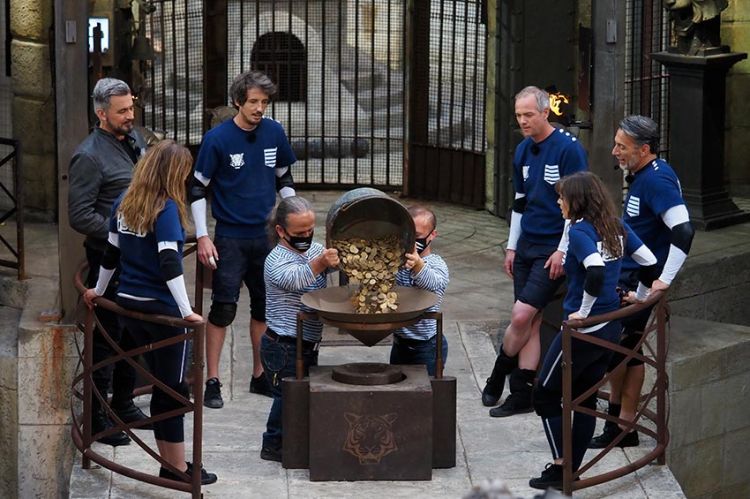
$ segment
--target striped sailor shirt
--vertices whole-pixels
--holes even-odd
[[[431,312],[439,311],[441,307],[446,288],[449,282],[449,272],[446,263],[439,255],[432,253],[424,257],[424,266],[418,274],[413,275],[411,270],[401,268],[397,275],[396,284],[400,286],[415,287],[433,292],[439,296],[438,302],[427,310]],[[396,330],[394,334],[404,338],[419,340],[428,340],[436,334],[437,330],[436,320],[431,319],[424,319],[412,325]]]
[[[266,291],[266,320],[267,326],[279,335],[296,337],[297,315],[298,311],[315,312],[301,303],[301,298],[304,293],[326,287],[326,278],[327,270],[315,277],[309,262],[321,255],[324,249],[320,243],[314,242],[306,253],[300,253],[279,244],[270,252],[265,261],[264,268],[264,275]],[[303,321],[303,340],[313,342],[320,342],[323,324],[318,321]]]

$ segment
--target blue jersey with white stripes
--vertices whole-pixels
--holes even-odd
[[[601,294],[596,299],[589,315],[597,315],[620,309],[620,299],[616,289],[620,275],[623,258],[614,258],[604,249],[601,238],[592,224],[586,220],[580,220],[571,225],[569,231],[569,245],[564,266],[567,278],[567,292],[563,305],[564,313],[566,318],[572,313],[576,312],[580,309],[583,295],[586,272],[583,262],[589,256],[595,253],[600,255],[605,265],[604,281]],[[641,247],[643,243],[627,224],[624,224],[626,234],[624,248],[624,255],[630,255]]]
[[[445,262],[438,254],[431,253],[423,258],[425,264],[418,274],[413,275],[412,271],[404,268],[399,269],[396,279],[396,285],[407,287],[415,287],[435,293],[439,296],[438,302],[427,310],[431,312],[439,311],[442,304],[443,299],[449,280],[449,271]],[[412,325],[407,327],[400,328],[393,333],[405,338],[420,340],[427,340],[433,337],[437,331],[436,321],[432,319],[423,319]]]
[[[558,195],[555,190],[555,183],[562,177],[588,168],[586,153],[575,137],[561,129],[556,129],[550,136],[537,144],[528,136],[516,148],[513,164],[513,183],[515,192],[526,195],[526,207],[521,220],[522,237],[530,242],[538,244],[557,245],[563,233],[564,221],[557,203]]]
[[[110,222],[110,232],[118,233],[118,245],[121,251],[120,260],[121,271],[117,293],[138,298],[154,299],[176,307],[174,298],[162,276],[158,253],[158,242],[178,242],[178,259],[182,263],[182,252],[184,237],[184,231],[180,222],[177,205],[172,199],[167,199],[165,206],[157,217],[153,231],[145,233],[137,233],[128,227],[118,210],[122,200],[124,193],[114,202]]]
[[[212,214],[216,220],[216,235],[240,239],[247,239],[264,236],[266,220],[276,201],[276,168],[290,167],[296,160],[281,123],[264,117],[258,126],[249,132],[242,129],[232,120],[227,120],[205,134],[194,169],[210,180]]]
[[[656,159],[635,173],[625,200],[623,219],[649,248],[656,256],[659,267],[663,267],[669,252],[671,240],[671,230],[663,221],[661,217],[666,211],[673,207],[685,204],[682,195],[680,183],[673,169],[663,159]],[[630,271],[638,268],[638,264],[633,259],[628,257],[623,261],[623,270]]]
[[[264,273],[266,292],[266,320],[267,326],[279,335],[296,337],[297,315],[298,311],[315,312],[301,303],[301,298],[304,293],[326,287],[326,277],[327,271],[315,276],[309,262],[323,253],[325,247],[314,241],[306,253],[301,253],[279,244],[270,252],[265,261],[264,268]],[[303,339],[307,341],[318,342],[321,338],[323,324],[318,321],[303,321]]]

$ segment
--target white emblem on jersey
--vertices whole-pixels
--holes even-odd
[[[264,149],[264,158],[266,166],[272,168],[276,166],[276,161],[277,147],[273,147],[275,148]]]
[[[118,212],[117,219],[117,232],[119,233],[132,235],[140,238],[144,238],[147,234],[145,232],[139,233],[135,232],[128,227],[126,223],[122,214]]]
[[[244,159],[244,153],[241,153],[237,154],[230,154],[230,166],[235,169],[240,169],[245,164]]]
[[[525,181],[528,179],[529,175],[529,168],[531,168],[527,165],[523,165],[525,166],[522,166],[522,172],[523,180]]]
[[[545,164],[544,171],[544,179],[548,184],[554,185],[559,179],[560,181],[559,165],[549,165]]]
[[[603,247],[603,243],[599,240],[596,244],[598,251],[602,257],[603,262],[608,262],[615,261],[619,258],[614,257]],[[619,236],[621,248],[623,248],[623,254],[624,252],[624,244],[623,237]]]
[[[640,198],[631,195],[628,199],[626,208],[626,212],[632,217],[636,217],[639,216],[640,210]]]

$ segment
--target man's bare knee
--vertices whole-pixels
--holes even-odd
[[[517,301],[514,305],[511,314],[511,326],[517,330],[525,330],[529,328],[539,311],[530,305]]]

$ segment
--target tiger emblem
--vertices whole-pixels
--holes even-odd
[[[347,436],[343,449],[357,458],[360,464],[379,464],[382,458],[389,454],[398,450],[394,434],[392,430],[392,425],[397,418],[395,413],[388,414],[383,416],[361,415],[350,413],[344,413],[345,418],[349,425]]]

